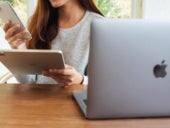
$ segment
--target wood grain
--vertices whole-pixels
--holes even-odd
[[[78,85],[73,86],[68,88],[60,88],[56,85],[34,85],[10,84],[8,85],[3,83],[0,87],[0,128],[170,128],[170,118],[150,118],[144,119],[146,118],[140,119],[121,119],[99,120],[89,120],[85,119],[80,109],[74,100],[72,96],[72,91],[76,89],[85,89],[85,87]]]

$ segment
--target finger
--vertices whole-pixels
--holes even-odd
[[[70,86],[72,84],[70,84],[66,82],[67,83],[63,82],[58,82],[58,86],[64,88],[66,88]]]
[[[18,48],[22,43],[24,43],[23,40],[18,39],[18,40],[12,43],[10,43],[11,48],[15,49],[19,49]]]
[[[29,40],[30,39],[25,39],[21,38],[25,33],[25,31],[21,32],[17,34],[16,34],[13,36],[12,36],[9,38],[7,40],[10,45],[15,45],[19,46],[20,44],[25,42]]]
[[[4,25],[3,28],[4,32],[6,33],[9,28],[10,28],[11,22],[9,19]]]
[[[58,75],[56,76],[52,76],[50,77],[57,81],[57,83],[63,83],[61,84],[67,85],[67,84],[69,81],[69,79],[65,76]]]
[[[47,76],[49,75],[49,72],[47,71],[42,71],[42,75]]]
[[[64,72],[65,68],[64,70],[62,69],[49,69],[48,71],[51,73],[58,74],[62,74],[60,73]]]
[[[10,37],[15,35],[15,32],[19,31],[20,25],[18,24],[10,28],[6,31],[5,38],[6,39],[8,40]]]
[[[58,84],[64,87],[65,86],[71,85],[72,82],[70,77],[68,76],[67,76],[60,74],[52,73],[47,71],[43,71],[42,73],[45,77],[46,76],[53,78],[56,82],[57,81]]]
[[[75,74],[76,70],[73,68],[69,68],[71,69],[67,69],[63,71],[59,71],[58,73],[61,73],[63,75],[70,76],[74,74]]]
[[[56,72],[57,74],[57,72],[61,73],[65,71],[63,70],[67,70],[73,68],[70,66],[65,64],[65,69],[49,69],[50,72]]]
[[[49,69],[49,72],[58,74],[67,75],[68,76],[73,74],[74,72],[75,74],[75,69],[73,68],[67,68],[65,69]]]
[[[59,74],[51,73],[47,71],[42,71],[42,75],[50,77],[58,81],[58,79],[62,79],[60,77],[62,76]]]
[[[12,49],[17,49],[17,45],[13,44],[14,45],[10,45]]]

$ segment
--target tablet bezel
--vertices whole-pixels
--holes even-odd
[[[65,63],[63,55],[63,52],[60,50],[18,50],[12,49],[14,50],[0,50],[0,61],[14,74],[42,74],[43,69],[44,70],[53,69],[64,69],[65,67]]]

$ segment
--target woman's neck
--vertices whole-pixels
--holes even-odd
[[[59,27],[62,28],[67,28],[71,27],[75,25],[82,19],[85,14],[85,9],[80,5],[78,3],[68,2],[67,4],[59,8]]]

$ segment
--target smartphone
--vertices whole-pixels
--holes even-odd
[[[30,33],[26,28],[20,19],[10,3],[7,1],[3,2],[0,2],[0,17],[3,23],[8,22],[6,21],[11,20],[12,24],[10,25],[12,26],[16,24],[20,24],[20,28],[16,33],[20,32],[25,29],[27,30],[27,34],[26,34],[22,37],[26,39],[30,39],[32,38]]]

